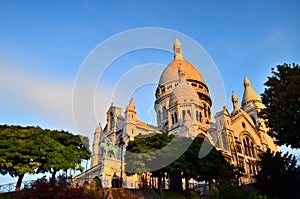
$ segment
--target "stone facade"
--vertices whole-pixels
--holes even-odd
[[[265,125],[265,121],[258,117],[258,113],[264,106],[260,98],[251,86],[250,82],[245,76],[244,81],[244,86],[245,88],[242,103],[242,107],[239,106],[238,98],[234,91],[232,93],[232,101],[234,109],[231,114],[226,106],[219,112],[215,116],[215,122],[210,127],[209,132],[213,137],[217,137],[216,144],[217,149],[222,150],[224,157],[233,165],[242,167],[245,171],[244,175],[240,180],[241,184],[250,183],[255,181],[254,176],[258,172],[259,168],[257,162],[260,158],[258,156],[269,148],[273,151],[279,151],[279,147],[274,144],[274,140],[267,134],[267,129]]]
[[[268,136],[264,121],[258,117],[258,111],[264,107],[260,98],[251,86],[250,82],[245,76],[244,83],[245,89],[241,105],[239,105],[238,98],[234,92],[232,94],[232,99],[234,110],[230,113],[226,105],[222,111],[216,113],[215,117],[215,122],[212,122],[211,108],[212,104],[208,87],[197,68],[183,58],[182,53],[182,47],[177,37],[173,45],[174,53],[174,59],[165,69],[162,73],[155,94],[156,98],[154,106],[157,116],[157,126],[152,126],[137,119],[135,109],[134,101],[131,99],[123,115],[121,108],[111,104],[107,112],[107,122],[102,130],[100,123],[94,132],[93,151],[93,155],[91,159],[91,169],[75,178],[80,179],[83,175],[93,178],[97,176],[101,179],[104,187],[111,187],[111,181],[114,173],[120,174],[120,168],[122,158],[124,158],[125,149],[119,146],[123,140],[125,144],[139,134],[160,133],[173,134],[178,136],[193,137],[201,134],[220,150],[228,161],[235,166],[242,166],[245,170],[245,175],[240,179],[242,183],[250,183],[254,181],[253,175],[259,170],[257,163],[258,155],[269,148],[274,151],[280,150],[274,143],[272,138]],[[128,177],[123,174],[124,183],[126,187],[137,188],[137,183],[140,180],[137,175]],[[184,126],[187,131],[181,131]],[[124,150],[123,157],[121,157],[122,151],[120,150]],[[124,163],[122,170],[124,172]]]

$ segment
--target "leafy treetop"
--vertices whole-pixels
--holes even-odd
[[[87,142],[87,138],[78,135],[74,135],[69,132],[45,129],[38,127],[26,127],[16,126],[0,125],[0,174],[4,175],[8,174],[14,177],[18,177],[17,187],[19,189],[23,178],[26,173],[35,174],[47,172],[51,172],[53,179],[57,171],[62,170],[66,170],[70,168],[75,169],[82,159],[88,159],[91,154],[84,142]]]
[[[272,76],[267,78],[269,79],[263,84],[267,87],[262,95],[262,100],[266,107],[266,108],[262,110],[260,114],[262,118],[267,119],[266,125],[270,128],[269,134],[276,139],[276,143],[280,145],[284,145],[289,146],[289,145],[293,148],[300,148],[300,104],[300,66],[297,64],[284,64],[277,66],[277,72],[272,68]]]

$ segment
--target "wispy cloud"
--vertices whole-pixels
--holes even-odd
[[[72,83],[63,81],[53,80],[37,74],[33,71],[29,71],[20,67],[18,69],[8,64],[1,64],[0,93],[1,114],[2,122],[5,122],[6,114],[13,115],[16,120],[20,121],[24,120],[24,124],[31,117],[36,118],[36,125],[40,125],[40,123],[47,123],[52,125],[55,127],[61,126],[63,128],[72,129],[73,124],[72,117],[72,108],[71,104],[72,100]]]

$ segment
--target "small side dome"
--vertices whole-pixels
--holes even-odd
[[[172,93],[170,97],[170,107],[171,107],[177,104],[188,103],[195,103],[200,104],[200,100],[199,97],[195,91],[188,83],[185,79],[185,73],[183,69],[178,71],[179,79],[179,83],[175,88]]]
[[[247,77],[245,75],[244,80],[244,86],[245,88],[243,97],[242,101],[242,105],[243,107],[248,104],[251,103],[262,103],[262,101],[260,97],[254,90],[251,86],[251,84]]]

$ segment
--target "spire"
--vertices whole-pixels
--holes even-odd
[[[238,98],[236,94],[235,95],[234,90],[232,90],[232,101],[234,110],[233,111],[231,115],[235,115],[240,109],[240,107],[238,103]]]
[[[262,103],[262,101],[260,97],[254,90],[251,86],[251,84],[247,77],[245,75],[244,80],[244,89],[245,87],[242,103],[242,107],[243,107],[250,103],[255,103],[257,102]]]
[[[174,46],[179,45],[177,46],[181,46],[181,44],[179,40],[178,41],[178,37],[177,35],[174,42]]]
[[[125,114],[126,122],[134,122],[136,121],[136,117],[135,106],[133,99],[131,97],[131,101],[130,99],[128,106],[126,108]]]
[[[102,129],[100,121],[99,123],[95,130],[94,135],[99,134],[99,136],[102,132]],[[95,139],[94,138],[94,140],[95,140]]]
[[[251,84],[247,77],[245,75],[244,78],[244,86],[245,88],[251,86]]]
[[[133,100],[131,97],[131,100],[130,100],[128,105],[126,109],[126,111],[131,111],[135,112],[135,105]]]
[[[180,41],[179,42],[177,35],[173,45],[174,54],[174,58],[175,60],[177,59],[181,60],[179,59],[183,59],[182,52],[182,47]]]
[[[93,155],[91,159],[91,167],[95,166],[99,164],[99,144],[101,139],[102,131],[103,133],[102,128],[100,122],[96,129],[94,133],[94,137],[92,149]]]
[[[238,103],[238,98],[236,94],[235,95],[234,90],[232,90],[232,103],[234,104]]]

